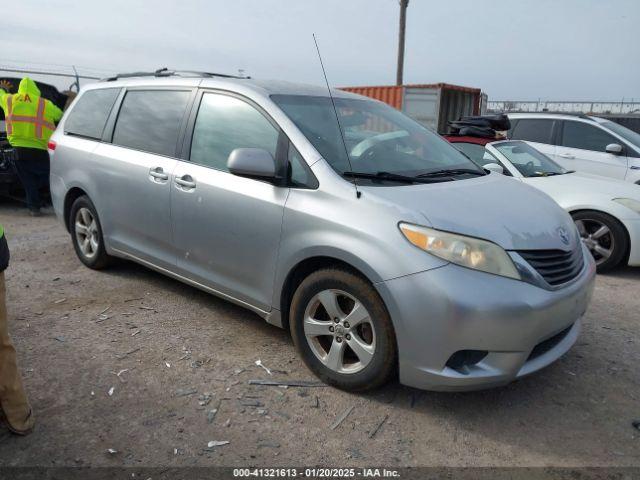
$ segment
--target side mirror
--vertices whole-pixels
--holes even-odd
[[[618,155],[622,153],[623,149],[623,148],[620,144],[614,143],[612,143],[606,146],[606,152],[611,154]]]
[[[265,179],[276,179],[276,166],[275,161],[271,153],[266,150],[257,148],[237,148],[232,151],[227,160],[227,165],[229,172],[235,175],[252,178]]]
[[[504,174],[504,170],[502,166],[496,163],[489,163],[484,165],[483,164],[483,168],[490,171],[491,172],[495,172],[500,174]]]

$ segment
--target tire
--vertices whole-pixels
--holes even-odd
[[[105,268],[112,264],[113,258],[106,253],[101,225],[95,207],[88,196],[83,195],[77,198],[72,205],[69,218],[69,223],[73,245],[76,253],[81,262],[91,269],[100,270]]]
[[[624,226],[616,219],[610,215],[597,211],[586,210],[573,213],[572,216],[577,227],[583,242],[589,249],[596,261],[597,271],[599,273],[610,271],[618,266],[625,259],[629,246],[629,240]]]
[[[305,363],[323,382],[347,391],[362,391],[376,388],[388,382],[397,373],[397,350],[395,334],[391,320],[382,300],[372,286],[360,276],[339,268],[327,268],[313,273],[301,282],[294,294],[290,309],[290,330],[297,349]]]

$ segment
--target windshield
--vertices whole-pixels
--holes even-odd
[[[291,95],[273,95],[272,98],[314,146],[326,161],[339,173],[356,172],[373,175],[383,173],[413,177],[443,170],[471,170],[477,175],[482,170],[443,139],[428,130],[398,111],[384,104],[368,100],[336,98],[335,102],[348,151],[347,158],[330,97]],[[462,177],[469,177],[469,173],[457,172]]]
[[[633,144],[640,153],[640,134],[629,129],[621,125],[614,122],[609,121],[601,122],[601,125],[612,131],[622,137],[626,140]]]
[[[509,142],[502,142],[491,145],[507,158],[524,177],[536,177],[565,174],[570,172],[566,170],[546,156],[525,142],[515,141]]]

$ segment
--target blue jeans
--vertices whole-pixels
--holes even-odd
[[[49,183],[50,165],[48,151],[40,149],[17,147],[17,159],[15,162],[16,171],[26,192],[27,207],[31,210],[36,210],[43,206],[43,204],[40,193],[40,189],[49,188]]]

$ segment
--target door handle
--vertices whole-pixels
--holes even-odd
[[[575,156],[569,153],[565,153],[557,155],[563,158],[570,159],[574,159],[575,157]]]
[[[162,168],[163,167],[154,167],[156,168],[151,168],[149,171],[149,175],[155,179],[160,180],[164,180],[165,182],[169,178],[168,174],[165,174]]]
[[[175,179],[175,183],[185,189],[192,189],[196,188],[196,184],[192,177],[189,175],[184,175],[181,177],[176,177]]]

